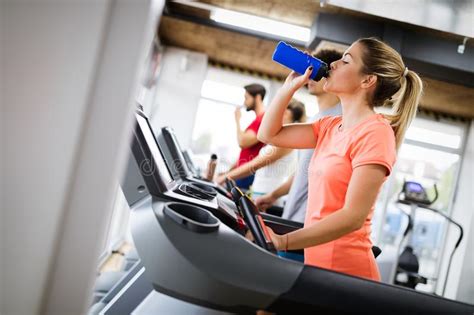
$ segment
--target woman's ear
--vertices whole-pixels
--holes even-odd
[[[375,75],[366,75],[362,82],[361,87],[366,89],[376,85],[377,81],[377,76]]]

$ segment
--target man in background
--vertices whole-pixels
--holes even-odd
[[[241,150],[237,161],[232,168],[238,167],[252,160],[257,156],[258,156],[260,149],[265,145],[257,139],[257,135],[264,113],[264,107],[263,102],[266,92],[265,88],[259,84],[251,84],[245,86],[245,97],[244,106],[247,111],[255,111],[256,117],[248,127],[243,131],[240,124],[241,115],[240,111],[241,107],[237,107],[235,111],[235,118],[237,138],[239,146]],[[254,174],[236,181],[237,186],[245,190],[248,190],[254,179]]]

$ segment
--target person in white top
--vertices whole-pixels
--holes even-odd
[[[251,187],[252,198],[256,198],[264,195],[271,191],[285,182],[296,170],[298,159],[296,150],[292,150],[289,154],[285,155],[279,159],[257,170],[255,174],[255,179]],[[259,156],[268,158],[273,155],[273,151],[282,149],[271,145],[267,145],[261,149]],[[283,198],[276,199],[275,205],[282,207],[283,205]]]
[[[291,174],[295,171],[297,163],[297,154],[291,149],[277,147],[268,145],[260,150],[259,154],[256,158],[249,162],[220,175],[216,179],[217,184],[223,184],[226,178],[236,179],[243,178],[255,173],[255,179],[252,186],[252,196],[257,197],[265,194],[284,183]],[[287,108],[283,117],[283,124],[296,123],[301,123],[306,121],[305,105],[296,99],[292,99]],[[282,201],[278,201],[276,205],[282,205]]]

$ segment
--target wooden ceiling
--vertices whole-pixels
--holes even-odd
[[[199,2],[205,3],[227,9],[269,18],[280,21],[297,25],[308,27],[312,25],[314,18],[321,9],[318,1],[314,0],[301,0],[297,1],[279,0],[261,0],[257,1],[253,0],[200,0]],[[321,8],[326,12],[340,13],[338,12],[343,9],[332,7],[327,8]]]
[[[366,18],[377,21],[387,21],[384,18],[327,4],[323,7],[320,6],[320,0],[299,0],[295,1],[281,0],[199,0],[195,2],[203,3],[222,8],[260,16],[284,22],[307,27],[311,26],[319,12],[357,16]],[[459,35],[413,25],[391,20],[396,25],[403,25],[404,28],[431,35],[447,39],[455,40],[461,42],[464,37]],[[474,47],[474,42],[468,42],[469,47]]]
[[[277,42],[220,28],[168,16],[163,16],[159,28],[160,41],[165,45],[175,46],[207,54],[211,62],[217,63],[244,70],[258,73],[280,79],[285,78],[288,73],[287,69],[272,61],[271,57]],[[293,1],[273,0],[252,1],[248,0],[202,0],[201,2],[231,9],[238,7],[239,11],[260,15],[264,11],[269,13],[265,16],[287,22],[307,26],[311,24],[318,10],[344,10],[325,7],[321,9],[318,2],[313,0],[301,0],[296,7]],[[474,117],[474,88],[443,82],[427,78],[423,78],[425,85],[425,92],[421,103],[421,107],[435,112],[473,119]],[[189,8],[195,11],[192,15],[198,15],[202,18],[206,17],[206,10]]]

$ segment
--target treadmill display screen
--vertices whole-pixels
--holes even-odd
[[[164,161],[161,153],[159,149],[152,131],[150,126],[147,120],[139,114],[135,114],[139,126],[142,131],[148,146],[150,150],[154,160],[155,164],[158,168],[159,173],[163,181],[167,184],[173,181],[169,171]]]

